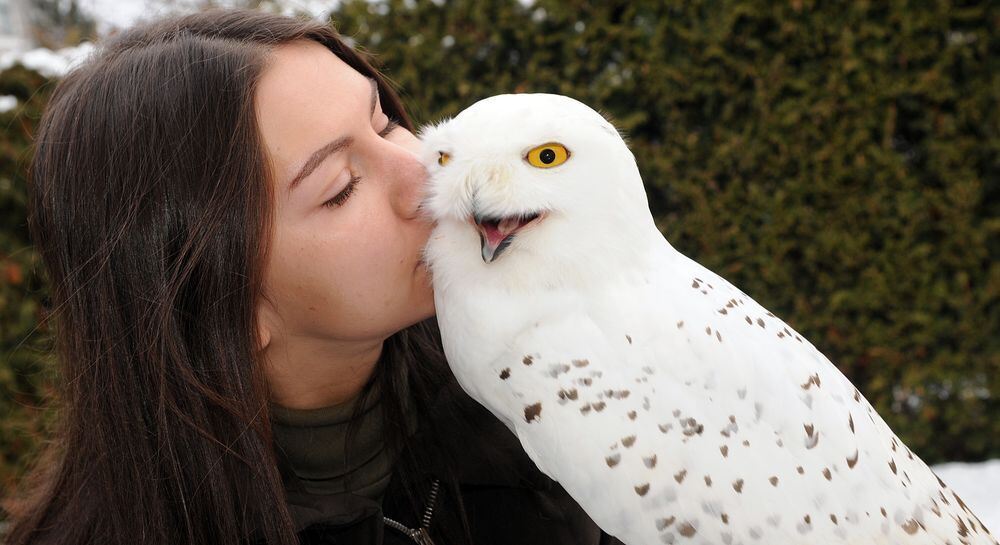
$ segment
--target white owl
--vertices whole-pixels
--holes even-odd
[[[561,484],[603,529],[630,545],[665,543],[774,544],[998,544],[972,512],[892,431],[842,373],[799,333],[726,280],[676,251],[654,225],[635,159],[616,129],[594,110],[568,97],[542,94],[499,95],[478,102],[453,119],[421,131],[430,181],[425,209],[438,222],[423,255],[432,273],[437,313],[448,360],[461,386],[512,430],[538,468]]]

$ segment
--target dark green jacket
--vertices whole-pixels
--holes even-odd
[[[443,443],[455,461],[453,466],[469,523],[472,542],[477,545],[617,545],[621,542],[604,535],[572,498],[556,483],[540,472],[522,450],[515,436],[490,413],[455,386],[444,388],[443,397],[459,410],[435,411],[440,429],[458,429],[448,423],[454,412],[465,412],[479,432],[474,444],[488,445],[493,450],[492,463],[486,462],[468,438],[454,437]],[[454,545],[468,542],[459,516],[455,495],[444,479],[445,468],[432,461],[416,475],[416,495],[424,505],[414,509],[406,498],[398,473],[394,473],[385,493],[382,507],[369,498],[348,494],[319,496],[294,491],[296,479],[283,461],[278,460],[289,491],[288,502],[303,544],[370,545],[408,545],[432,542],[436,545]],[[434,458],[421,453],[427,448],[427,435],[422,427],[416,431],[410,447],[418,459]],[[424,530],[412,536],[392,526]],[[439,482],[436,494],[432,494],[435,480]],[[421,540],[425,531],[431,541]]]

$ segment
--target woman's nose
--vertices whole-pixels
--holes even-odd
[[[428,174],[417,153],[419,149],[419,143],[415,146],[410,145],[402,146],[394,155],[393,164],[389,165],[393,183],[391,190],[392,205],[400,217],[406,219],[418,219],[421,210],[420,205],[425,196]]]

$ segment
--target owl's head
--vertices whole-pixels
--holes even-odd
[[[543,258],[580,256],[589,259],[611,255],[631,234],[630,225],[647,230],[652,221],[635,159],[615,127],[596,111],[571,97],[548,94],[509,94],[485,98],[459,113],[455,118],[422,129],[423,161],[429,172],[427,199],[423,207],[449,236],[464,237],[470,253],[487,265],[498,266],[503,262],[522,262],[532,256]]]

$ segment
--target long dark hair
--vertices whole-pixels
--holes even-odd
[[[299,39],[318,41],[362,74],[377,80],[385,112],[410,130],[413,126],[389,81],[326,24],[248,10],[215,10],[143,23],[113,37],[58,83],[39,127],[31,170],[29,229],[47,268],[60,376],[60,429],[36,467],[27,492],[6,507],[13,515],[7,545],[103,543],[114,544],[239,543],[252,532],[275,544],[297,543],[274,456],[255,314],[272,225],[272,178],[258,129],[252,97],[272,47]],[[374,378],[383,386],[389,447],[397,450],[405,439],[403,410],[396,397],[404,368],[421,411],[444,361],[434,318],[401,331],[386,341]]]

